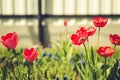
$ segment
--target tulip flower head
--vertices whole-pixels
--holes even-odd
[[[35,48],[31,48],[29,49],[25,49],[23,55],[24,59],[29,62],[32,62],[36,60],[38,56],[38,50],[33,49]]]
[[[88,36],[87,29],[86,31],[85,27],[81,27],[79,31],[78,29],[76,32],[76,34],[72,34],[71,39],[73,44],[77,45],[81,45],[83,43],[87,40]]]
[[[15,49],[18,44],[18,36],[16,32],[12,32],[14,33],[7,33],[7,34],[2,36],[1,39],[2,44],[9,49]]]
[[[112,34],[114,35],[110,34],[110,39],[111,43],[116,45],[120,45],[120,36],[116,34]]]
[[[88,36],[93,36],[95,34],[96,30],[96,28],[94,27],[89,27],[88,29],[87,27]]]
[[[97,53],[101,56],[105,58],[108,57],[112,56],[114,53],[114,49],[113,49],[109,46],[105,46],[107,47],[100,47],[97,51]]]
[[[108,18],[104,18],[100,16],[96,17],[94,17],[92,18],[93,24],[97,27],[103,27],[107,24],[108,20]]]
[[[64,21],[64,26],[67,26],[67,21]]]

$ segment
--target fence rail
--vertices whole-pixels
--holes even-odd
[[[14,18],[12,19],[21,18],[27,18],[27,19],[31,18],[29,19],[34,18],[38,18],[38,15],[0,15],[0,18],[4,19],[7,18],[5,19],[10,18]]]

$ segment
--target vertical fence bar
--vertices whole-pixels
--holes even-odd
[[[42,24],[42,18],[43,20],[42,13],[42,0],[38,0],[38,32],[39,42],[42,43],[40,44],[44,46],[44,30]]]

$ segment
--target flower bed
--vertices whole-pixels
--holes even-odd
[[[100,17],[96,17],[92,18],[92,19],[94,26],[92,26],[88,28],[84,27],[80,27],[73,35],[69,34],[67,28],[67,21],[64,22],[65,27],[66,31],[66,35],[62,35],[59,40],[55,41],[54,47],[49,46],[48,48],[34,48],[34,47],[22,49],[23,48],[15,50],[17,46],[19,41],[18,39],[19,35],[15,32],[4,34],[6,35],[1,36],[1,43],[7,48],[4,48],[0,49],[0,79],[3,80],[49,80],[53,79],[58,80],[119,80],[120,78],[120,71],[119,62],[120,58],[119,57],[119,53],[120,37],[118,34],[111,34],[107,36],[110,40],[111,44],[106,45],[108,46],[103,46],[99,45],[100,41],[100,34],[101,28],[105,27],[108,21],[108,18],[103,18],[99,16]],[[89,44],[89,37],[94,36],[95,32],[98,31],[98,40],[96,48]],[[82,44],[83,46],[85,48],[82,48]]]

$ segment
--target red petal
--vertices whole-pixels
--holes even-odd
[[[7,34],[2,36],[1,39],[5,41],[10,38],[12,37],[13,33],[7,33]]]
[[[71,37],[71,39],[73,44],[78,44],[78,39],[79,39],[77,35],[75,34],[74,33]]]
[[[31,49],[25,49],[24,52],[24,56],[28,56],[27,57],[32,55],[33,48],[29,48]]]
[[[27,61],[32,62],[37,58],[38,54],[38,50],[36,50],[33,48],[29,49],[25,49],[25,50],[23,55],[26,60]]]
[[[105,46],[107,47],[100,47],[97,51],[98,54],[103,57],[108,57],[113,55],[114,53],[114,49],[113,49],[109,46]]]
[[[116,34],[112,35],[111,33],[110,36],[110,40],[112,44],[119,45],[120,39],[120,37]]]
[[[12,39],[7,39],[5,43],[6,47],[10,49],[14,49],[16,46],[16,45]]]
[[[98,17],[92,18],[92,20],[95,26],[98,27],[103,27],[107,24],[108,20],[108,18],[103,18],[99,16]]]
[[[64,21],[64,26],[67,26],[67,21]]]
[[[2,40],[3,45],[10,49],[13,49],[17,46],[18,42],[18,37],[16,33],[17,32],[12,32],[14,33],[9,33],[4,36],[1,37],[1,42]]]
[[[104,47],[100,47],[97,51],[99,54],[104,53]]]
[[[96,28],[92,27],[90,27],[87,29],[88,35],[89,36],[95,35],[93,34],[96,32]]]
[[[87,31],[85,27],[81,27],[79,31],[78,29],[76,33],[79,37],[87,37],[88,35]]]
[[[16,46],[17,46],[18,42],[18,36],[14,31],[14,33],[11,39],[12,39]]]

